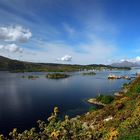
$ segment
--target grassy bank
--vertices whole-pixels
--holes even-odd
[[[10,132],[9,136],[5,137],[2,134],[0,137],[1,140],[12,140],[10,139],[17,140],[39,140],[37,139],[44,140],[98,140],[139,140],[140,138],[140,84],[140,77],[137,77],[131,84],[124,86],[124,91],[123,96],[115,96],[113,101],[109,104],[108,104],[101,109],[88,112],[85,114],[74,118],[70,118],[66,115],[63,121],[58,119],[59,111],[57,107],[55,107],[53,112],[46,122],[40,120],[36,123],[38,123],[38,128],[32,128],[21,133],[18,133],[17,129],[14,128],[12,132]],[[103,97],[99,100],[106,100]]]

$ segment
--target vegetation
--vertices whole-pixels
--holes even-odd
[[[71,72],[75,71],[92,70],[101,70],[106,69],[110,70],[114,69],[125,70],[129,70],[132,68],[126,67],[113,67],[109,65],[99,65],[95,64],[89,65],[78,65],[62,64],[46,63],[37,63],[25,62],[21,61],[13,60],[0,56],[0,71],[4,71],[17,72]]]
[[[105,104],[110,104],[114,99],[114,97],[110,95],[100,95],[96,97],[96,99],[97,101],[102,103]]]
[[[83,74],[83,75],[87,75],[92,76],[97,74],[94,72],[86,72],[84,73]]]
[[[57,79],[66,78],[70,76],[70,75],[59,73],[54,73],[46,75],[47,78],[52,79]]]
[[[40,77],[35,75],[24,76],[23,74],[22,78],[35,79]]]
[[[128,88],[128,87],[130,83],[124,83],[122,87],[123,88]]]

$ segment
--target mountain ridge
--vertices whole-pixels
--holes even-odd
[[[126,60],[121,62],[112,63],[111,66],[118,67],[136,67],[140,66],[140,64],[139,64],[135,62],[130,62]]]
[[[5,56],[0,56],[0,71],[5,71],[22,72],[36,72],[34,71],[42,72],[40,71],[49,72],[47,71],[52,72],[69,72],[83,70],[87,69],[85,70],[97,69],[99,70],[104,68],[107,69],[113,69],[118,67],[110,66],[111,65],[97,64],[82,65],[74,64],[66,64],[50,63],[43,63],[27,62],[23,61],[15,60],[9,58],[3,57]],[[127,67],[122,67],[125,69],[130,69]]]

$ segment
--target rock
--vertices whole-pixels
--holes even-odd
[[[123,89],[123,92],[126,93],[128,92],[128,89]]]
[[[118,92],[117,92],[113,94],[116,96],[121,97],[124,95],[122,93]]]
[[[92,104],[104,106],[106,105],[102,103],[97,101],[95,98],[90,98],[92,99],[88,99],[87,102]]]
[[[102,121],[107,122],[113,119],[113,118],[114,117],[110,116]]]
[[[91,114],[89,113],[88,111],[86,114],[87,116]]]

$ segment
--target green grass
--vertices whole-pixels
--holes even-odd
[[[96,97],[96,100],[104,104],[110,104],[114,99],[114,97],[110,95],[100,95]]]

